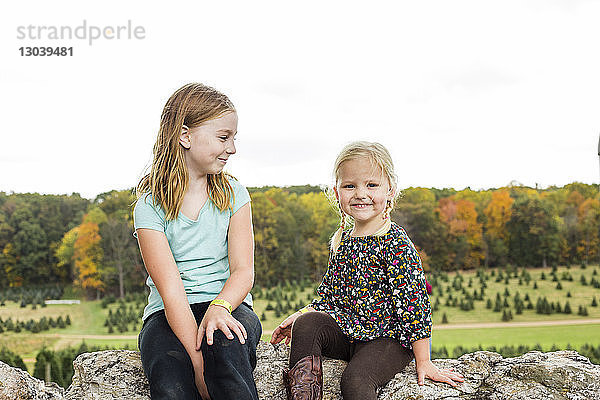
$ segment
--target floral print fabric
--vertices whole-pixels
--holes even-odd
[[[426,288],[426,282],[419,256],[404,229],[393,223],[390,229],[384,236],[351,237],[348,231],[343,232],[341,242],[336,253],[330,255],[327,271],[317,291],[321,299],[312,301],[312,308],[325,312],[332,316],[350,340],[368,341],[381,337],[395,337],[406,347],[410,347],[412,342],[431,336],[431,307]]]

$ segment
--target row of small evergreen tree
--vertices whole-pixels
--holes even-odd
[[[11,331],[18,333],[24,330],[33,333],[37,333],[48,330],[52,328],[58,328],[63,329],[70,325],[71,325],[71,319],[69,315],[64,316],[60,316],[55,319],[51,317],[43,317],[39,320],[36,321],[32,319],[25,321],[15,320],[14,322],[11,317],[5,320],[0,317],[0,333],[4,333],[6,331]]]
[[[119,305],[129,303],[136,303],[139,309],[141,304],[145,304],[147,300],[148,295],[146,291],[142,291],[140,292],[129,292],[121,299],[111,294],[106,296],[102,298],[101,307],[105,309],[111,304],[119,303]]]
[[[548,315],[556,313],[572,314],[572,309],[568,300],[563,307],[559,302],[549,302],[546,297],[539,297],[537,301],[535,309],[537,314],[543,314]],[[491,309],[495,312],[502,312],[502,321],[511,321],[514,317],[507,296],[502,299],[498,292],[493,306],[491,299],[487,298],[486,308]],[[524,308],[530,309],[534,308],[527,293],[525,296],[526,305],[517,292],[514,298],[515,313],[518,315],[522,314]],[[468,311],[473,309],[473,298],[467,300],[461,299],[459,307],[464,311]],[[577,314],[581,316],[589,316],[588,311],[586,306],[579,305]],[[455,298],[450,301],[450,297],[446,302],[446,306],[457,306],[457,299]],[[437,311],[441,302],[437,298],[433,306],[433,311]],[[594,295],[591,304],[592,307],[598,307],[598,302]],[[448,323],[448,318],[445,312],[442,318],[442,323]]]
[[[129,327],[131,326],[131,330],[137,330],[137,329],[141,323],[141,318],[143,314],[144,306],[140,303],[126,305],[125,302],[119,302],[119,306],[114,312],[110,309],[103,325],[107,328],[108,333],[114,333],[115,329],[121,333],[129,331]]]
[[[275,318],[279,318],[284,317],[305,306],[314,298],[314,290],[306,294],[303,298],[302,293],[308,288],[314,288],[315,284],[307,278],[306,280],[296,281],[294,280],[279,284],[271,288],[266,288],[256,287],[252,290],[252,294],[255,299],[264,299],[268,301],[265,311],[273,311]],[[267,314],[263,312],[260,319],[264,322],[268,319]]]
[[[12,287],[6,288],[0,291],[0,306],[5,306],[7,301],[18,303],[23,307],[32,304],[44,305],[44,300],[55,299],[60,299],[64,293],[64,287],[59,285],[46,285],[48,286],[19,287]]]
[[[479,286],[483,288],[487,288],[487,282],[494,278],[496,283],[504,281],[505,285],[510,285],[510,279],[519,278],[518,284],[522,286],[524,282],[528,286],[533,279],[530,272],[526,268],[518,269],[509,265],[504,270],[500,269],[492,269],[488,271],[481,269],[477,270],[475,279],[479,281]],[[443,292],[444,288],[443,283],[450,283],[444,290],[450,292],[454,290],[458,291],[463,289],[465,279],[461,274],[459,270],[454,276],[451,284],[448,274],[444,272],[430,274],[427,278],[433,289]],[[555,265],[550,272],[551,280],[555,282],[566,281],[573,281],[574,279],[569,271],[563,271],[561,275],[558,274],[558,270]],[[599,274],[595,268],[593,269],[589,283],[584,274],[581,275],[580,282],[582,286],[590,285],[596,288],[600,288],[600,281],[595,277]],[[473,277],[470,277],[467,285],[470,289],[474,284]],[[542,271],[539,280],[547,280],[546,272]],[[537,284],[534,280],[534,288],[537,288]]]

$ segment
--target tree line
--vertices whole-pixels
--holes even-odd
[[[427,271],[450,271],[464,269],[503,267],[509,265],[528,267],[598,263],[600,255],[600,197],[597,186],[574,182],[564,186],[539,189],[516,185],[486,190],[462,190],[413,187],[404,190],[391,215],[393,220],[404,227],[418,249]],[[132,205],[136,199],[131,190],[115,190],[98,195],[93,201],[77,195],[53,195],[0,193],[0,289],[45,284],[73,284],[90,298],[112,295],[122,297],[129,292],[142,291],[147,276],[133,235]],[[256,286],[271,287],[281,282],[319,280],[327,266],[329,237],[339,225],[339,217],[327,198],[317,186],[306,186],[250,188],[254,223]]]

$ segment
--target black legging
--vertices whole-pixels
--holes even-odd
[[[294,323],[292,331],[292,340],[290,358],[290,367],[294,366],[303,357],[310,355],[326,356],[332,358],[348,361],[348,365],[342,375],[341,384],[341,389],[344,400],[364,400],[377,399],[377,389],[383,386],[406,367],[414,357],[412,351],[402,346],[398,340],[391,338],[380,338],[370,341],[360,341],[350,342],[333,318],[324,312],[309,312],[298,317]]]
[[[238,338],[229,339],[219,330],[214,332],[214,342],[209,347],[204,336],[201,347],[204,359],[204,379],[212,400],[259,400],[252,372],[256,365],[256,347],[262,332],[259,319],[250,307],[243,303],[231,313],[245,328],[248,336],[245,344],[241,344]],[[158,400],[201,400],[194,381],[194,369],[189,355],[168,324],[164,309],[153,314],[146,319],[139,336],[139,345],[144,372],[149,382],[151,398]],[[208,309],[209,302],[192,304],[191,309],[198,324]]]

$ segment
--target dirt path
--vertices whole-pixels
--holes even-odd
[[[454,329],[467,329],[490,328],[517,327],[526,327],[549,326],[571,325],[594,324],[600,324],[600,319],[586,319],[584,320],[579,319],[575,320],[565,320],[543,321],[517,322],[503,322],[481,323],[451,324],[438,324],[433,327],[434,330]]]

